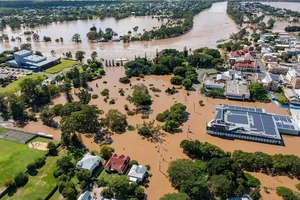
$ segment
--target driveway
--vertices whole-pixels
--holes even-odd
[[[204,70],[200,70],[198,73],[198,80],[201,84],[202,83],[204,75],[209,72],[209,73],[216,72],[218,71],[215,69],[206,69]]]

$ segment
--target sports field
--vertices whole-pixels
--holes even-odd
[[[46,160],[46,164],[40,169],[38,171],[37,175],[33,176],[29,176],[29,180],[28,182],[24,187],[18,188],[17,192],[15,193],[11,196],[7,195],[2,198],[5,200],[20,200],[18,199],[27,200],[33,200],[41,198],[41,199],[45,199],[49,193],[53,190],[56,184],[56,179],[53,175],[53,173],[56,167],[56,161],[64,155],[66,155],[66,150],[61,150],[63,151],[60,151],[58,156],[53,156],[55,157],[49,156]]]
[[[35,150],[28,147],[28,145],[9,141],[0,139],[0,161],[1,165],[0,170],[0,183],[2,186],[4,182],[9,179],[13,179],[15,174],[20,171],[21,171],[25,172],[26,170],[27,165],[32,162],[37,158],[44,156],[46,153],[45,151]]]
[[[44,76],[36,74],[31,74],[33,75],[30,75],[22,77],[15,81],[9,84],[5,87],[0,87],[0,92],[3,93],[7,92],[10,93],[14,93],[19,91],[20,90],[20,86],[19,85],[23,80],[27,78],[38,79],[39,77],[43,80],[44,80],[47,78]]]
[[[64,60],[62,59],[60,64],[58,64],[45,70],[45,72],[52,74],[54,74],[59,72],[66,68],[69,68],[76,63],[76,61],[70,60]]]

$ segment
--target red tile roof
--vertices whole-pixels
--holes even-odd
[[[235,67],[250,68],[254,68],[255,66],[254,67],[254,62],[245,61],[243,62],[238,62],[234,64]]]
[[[130,157],[128,156],[120,155],[118,156],[117,154],[113,154],[106,164],[105,165],[105,169],[113,170],[118,171],[124,171],[130,160]]]
[[[236,50],[238,51],[233,51],[229,54],[233,57],[239,57],[243,55],[244,55],[244,54],[243,50]]]

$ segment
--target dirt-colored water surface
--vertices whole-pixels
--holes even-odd
[[[168,95],[164,92],[168,87],[172,87],[169,81],[171,76],[149,76],[137,81],[137,78],[132,78],[132,85],[142,83],[149,87],[150,84],[163,91],[155,93],[149,90],[152,97],[153,103],[151,107],[152,112],[146,121],[153,120],[158,113],[167,109],[176,102],[184,103],[187,107],[188,119],[181,127],[182,132],[173,134],[165,133],[161,136],[162,142],[161,144],[144,139],[134,131],[128,131],[122,134],[112,134],[113,143],[111,145],[116,151],[116,153],[127,155],[136,160],[141,164],[148,164],[152,167],[150,171],[153,175],[150,179],[149,187],[146,190],[150,200],[156,200],[166,193],[173,192],[174,190],[168,180],[167,175],[168,164],[172,160],[186,157],[179,146],[180,142],[184,139],[189,138],[193,140],[197,139],[203,142],[207,141],[220,147],[226,151],[232,151],[240,149],[248,152],[261,151],[270,154],[280,153],[287,154],[294,154],[300,157],[300,153],[297,149],[300,139],[299,137],[283,136],[284,141],[286,146],[278,146],[239,140],[227,140],[211,136],[205,133],[205,123],[213,119],[215,106],[219,104],[230,104],[264,108],[268,112],[289,115],[288,110],[279,108],[274,103],[253,103],[206,98],[200,94],[198,86],[194,86],[194,91],[190,91],[187,97],[187,91],[181,89],[176,95]],[[120,67],[116,68],[111,67],[105,69],[107,73],[103,78],[91,82],[90,85],[93,89],[93,94],[99,94],[99,99],[92,99],[90,103],[96,105],[106,113],[110,109],[117,109],[125,114],[124,104],[128,104],[130,109],[135,108],[125,98],[133,92],[129,85],[119,83],[119,78],[124,76],[124,68]],[[44,132],[53,135],[55,139],[60,140],[60,132],[44,125],[40,122],[32,122],[22,129],[33,132]],[[99,144],[94,142],[94,137],[82,134],[80,138],[89,149],[99,151]],[[263,186],[273,186],[274,178],[258,173],[254,176],[260,178]],[[115,99],[116,103],[112,105],[105,103],[100,93],[105,88],[109,89],[110,97]],[[129,125],[140,124],[145,120],[141,119],[141,113],[127,118]],[[263,193],[265,199],[278,199],[273,191],[269,194]],[[293,186],[295,182],[283,177],[282,182],[288,186]],[[54,100],[54,103],[66,103],[65,97],[62,96]],[[121,96],[117,91],[122,87],[125,91],[125,96]],[[201,98],[206,106],[201,107],[198,103]],[[161,171],[159,171],[159,161],[161,161]],[[187,134],[188,127],[192,133]],[[107,80],[107,85],[102,82]]]

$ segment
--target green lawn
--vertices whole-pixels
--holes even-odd
[[[33,75],[27,75],[29,76],[22,77],[15,81],[9,84],[5,87],[1,87],[0,85],[0,92],[3,93],[7,92],[10,93],[14,93],[19,91],[20,90],[20,86],[19,85],[22,81],[23,80],[27,78],[38,79],[39,76],[42,80],[44,80],[47,78],[44,76],[36,74],[31,74]]]
[[[8,199],[13,200],[21,199],[24,200],[34,200],[40,198],[45,199],[45,198],[52,190],[55,187],[57,179],[53,176],[53,173],[56,167],[56,161],[63,156],[67,154],[67,150],[64,150],[60,152],[58,156],[52,157],[47,157],[45,166],[44,166],[39,170],[37,175],[33,176],[29,176],[29,181],[25,186],[18,189],[16,193],[12,196],[10,197],[7,195],[3,197],[4,200]]]
[[[60,64],[58,64],[45,70],[45,72],[53,74],[57,73],[61,71],[66,68],[68,68],[75,64],[76,63],[78,62],[71,60],[64,60],[62,59]]]
[[[32,142],[42,142],[49,143],[51,141],[55,143],[56,144],[60,143],[59,142],[54,140],[41,137],[38,137],[31,141]],[[1,129],[0,131],[1,133]]]
[[[3,140],[0,139],[0,161],[1,165],[0,170],[0,182],[1,186],[5,181],[9,179],[13,179],[15,174],[20,171],[26,171],[26,166],[37,158],[44,156],[46,153],[46,151],[35,150],[30,148],[25,144],[18,143],[9,141]]]
[[[116,173],[114,173],[108,174],[105,170],[104,168],[103,171],[101,173],[98,177],[98,180],[100,178],[104,178],[105,181],[109,183],[110,183],[113,177],[118,176],[120,176]]]
[[[0,135],[4,134],[6,130],[4,127],[0,126]]]

